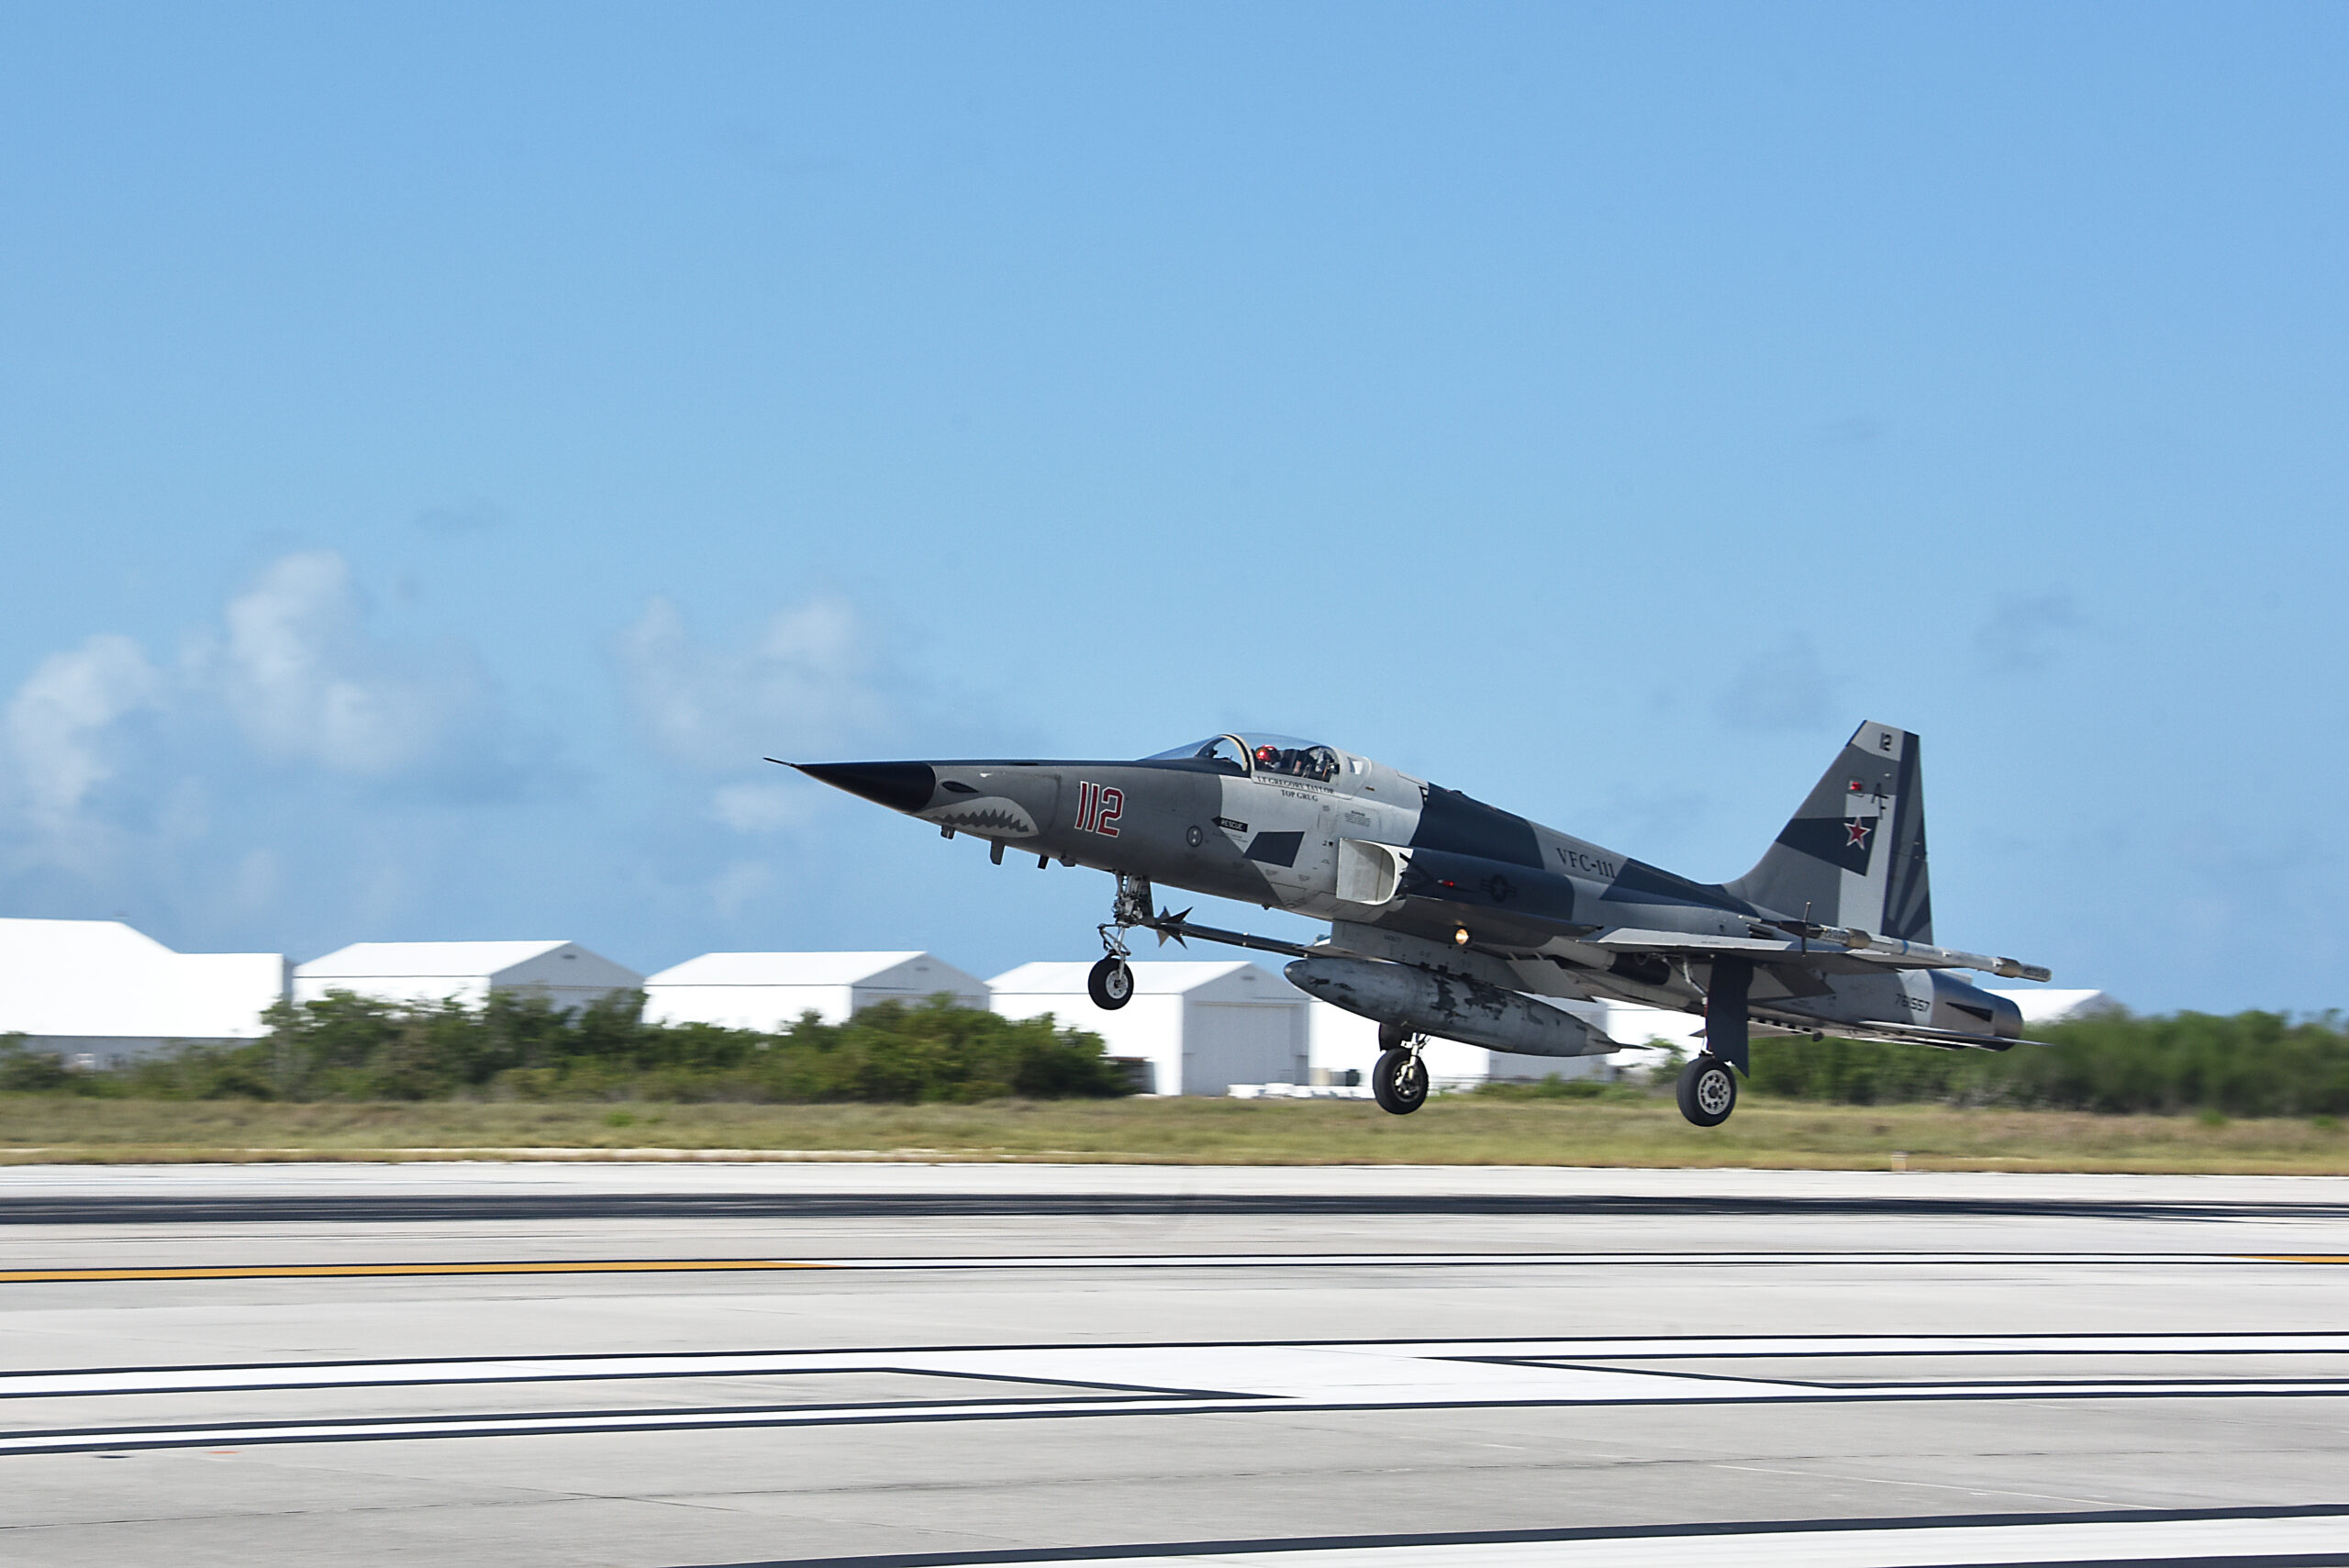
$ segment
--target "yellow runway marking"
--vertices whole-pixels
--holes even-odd
[[[831,1264],[778,1260],[741,1259],[732,1260],[614,1261],[220,1266],[73,1269],[0,1270],[0,1283],[84,1283],[230,1279],[596,1273],[665,1272],[771,1271],[825,1269]]]
[[[2308,1255],[2248,1255],[2248,1261],[2327,1264],[2349,1264],[2349,1255],[2332,1255],[2311,1254]]]

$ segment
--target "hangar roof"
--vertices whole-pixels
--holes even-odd
[[[2120,1010],[2121,1005],[2108,994],[2098,989],[2054,989],[2043,987],[1993,989],[1993,994],[2015,1001],[2026,1026],[2075,1020]]]
[[[1220,981],[1232,981],[1241,989],[1261,983],[1264,1000],[1302,1003],[1307,999],[1302,992],[1250,961],[1141,961],[1130,963],[1136,995],[1182,995]],[[1004,995],[1085,995],[1091,962],[1041,962],[1023,964],[988,981],[990,991]]]
[[[925,967],[945,971],[950,978],[963,973],[922,951],[885,951],[712,952],[692,959],[648,977],[647,985],[834,986],[854,985],[923,960]]]
[[[295,973],[299,978],[469,977],[495,975],[530,960],[570,945],[561,940],[513,941],[357,942],[296,966]]]

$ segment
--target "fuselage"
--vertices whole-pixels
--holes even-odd
[[[1804,912],[1761,908],[1721,885],[1697,883],[1349,751],[1278,737],[1227,735],[1149,759],[1111,761],[990,760],[805,765],[810,775],[941,827],[1024,853],[1333,922],[1333,929],[1409,945],[1391,957],[1442,949],[1482,965],[1492,982],[1551,996],[1619,998],[1684,1009],[1702,1006],[1704,976],[1664,957],[1594,945],[1585,938],[1626,930],[1745,940],[1758,919],[1801,917]],[[1803,995],[1764,976],[1755,1002],[1824,1018],[1867,1018],[1980,1029],[1980,992],[1943,973],[1859,969]]]

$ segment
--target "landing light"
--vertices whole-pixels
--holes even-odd
[[[1456,929],[1453,940],[1456,945],[1464,947],[1470,941],[1470,934],[1464,927]]]

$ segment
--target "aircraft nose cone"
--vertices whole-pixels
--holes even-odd
[[[918,812],[930,805],[936,787],[936,773],[930,765],[919,762],[885,762],[812,764],[792,764],[804,774],[875,803],[907,813]]]

